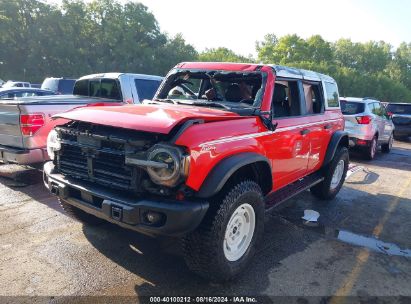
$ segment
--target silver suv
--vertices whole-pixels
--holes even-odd
[[[394,125],[390,117],[383,106],[380,101],[370,98],[358,98],[348,97],[340,99],[341,105],[341,109],[345,119],[345,129],[349,134],[349,139],[350,147],[359,148],[367,159],[372,160],[375,156],[378,147],[380,144],[382,152],[389,153],[391,149],[393,141],[393,137]]]

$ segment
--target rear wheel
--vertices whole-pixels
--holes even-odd
[[[249,263],[255,253],[256,246],[263,233],[264,223],[264,204],[263,195],[259,185],[252,181],[243,181],[235,185],[223,193],[220,198],[210,204],[210,208],[200,226],[193,232],[182,239],[182,246],[185,260],[189,268],[200,276],[212,281],[227,281],[240,273]]]
[[[320,183],[312,187],[310,190],[313,195],[323,200],[331,200],[337,195],[341,188],[345,180],[348,168],[349,160],[349,153],[347,147],[342,147],[337,150],[331,163],[324,168],[324,180]]]
[[[365,153],[364,155],[366,159],[371,160],[373,160],[374,159],[377,152],[378,145],[377,141],[377,137],[375,135],[374,137],[371,141],[369,147],[366,148]]]
[[[393,136],[392,133],[389,139],[388,143],[381,145],[381,149],[383,153],[389,153],[391,151],[393,143]]]
[[[69,204],[65,201],[61,199],[59,199],[60,204],[63,209],[67,215],[81,222],[92,225],[96,225],[100,224],[104,222],[104,220],[89,214],[85,212],[80,209],[73,206]]]

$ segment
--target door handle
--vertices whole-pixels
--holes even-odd
[[[305,135],[311,132],[310,131],[309,129],[305,129],[301,131],[300,132],[301,135]]]
[[[331,124],[327,124],[324,126],[324,130],[325,128],[327,130],[332,128],[332,125]]]

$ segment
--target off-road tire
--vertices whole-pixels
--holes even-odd
[[[381,151],[384,153],[390,153],[391,149],[392,149],[393,139],[393,135],[392,133],[389,139],[388,143],[384,144],[381,145]]]
[[[323,172],[324,180],[311,188],[310,190],[313,195],[322,200],[333,200],[340,190],[345,180],[347,173],[349,161],[349,153],[347,147],[340,147],[336,152],[331,162],[324,169],[323,167]],[[344,170],[341,178],[338,185],[334,188],[331,187],[332,178],[337,166],[342,159],[344,162]]]
[[[373,160],[374,159],[376,154],[377,154],[378,148],[378,138],[375,136],[374,136],[370,143],[369,147],[366,147],[364,151],[364,155],[365,159],[369,160]],[[374,149],[373,147],[375,141],[375,151],[372,150]]]
[[[264,230],[264,212],[265,212],[263,195],[261,189],[257,183],[248,180],[239,182],[222,190],[222,193],[215,198],[210,200],[210,207],[203,221],[197,229],[182,239],[182,248],[187,266],[194,272],[205,279],[215,282],[223,282],[232,279],[245,269],[254,255]],[[237,261],[229,261],[226,257],[223,247],[227,226],[233,213],[237,208],[245,203],[252,206],[255,214],[255,229],[250,243],[244,254]]]
[[[59,198],[59,202],[62,208],[68,216],[77,220],[84,223],[91,225],[98,225],[104,222],[104,220],[87,213],[69,204],[65,201]]]

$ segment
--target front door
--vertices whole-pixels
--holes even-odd
[[[277,190],[305,176],[307,171],[308,160],[310,153],[310,147],[309,130],[305,127],[307,120],[302,114],[302,96],[300,80],[284,80],[277,78],[274,90],[272,102],[273,122],[278,124],[275,132],[267,138],[264,144],[267,148],[267,156],[272,162],[272,167],[274,183],[274,189]]]

